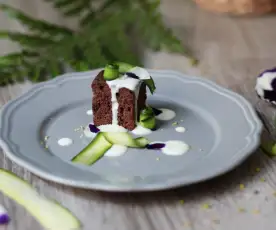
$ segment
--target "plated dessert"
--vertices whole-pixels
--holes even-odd
[[[239,164],[257,148],[259,144],[262,125],[255,113],[253,107],[242,97],[209,81],[192,76],[188,76],[172,71],[150,71],[123,63],[114,63],[109,65],[102,71],[97,70],[81,73],[68,74],[36,86],[21,97],[8,103],[1,111],[0,143],[7,156],[16,163],[42,178],[66,185],[82,188],[109,191],[154,191],[187,185],[212,178],[228,171]],[[81,224],[77,217],[60,204],[41,195],[28,182],[5,170],[0,168],[0,192],[22,205],[28,211],[47,229],[82,229]],[[260,97],[271,102],[275,101],[275,69],[261,74],[257,81],[256,90]],[[0,224],[7,224],[10,220],[7,210],[0,205]],[[164,155],[181,155],[188,151],[183,157],[168,157]],[[116,161],[109,157],[121,156],[125,152],[125,157],[118,157]],[[77,98],[72,89],[79,89]],[[86,167],[98,161],[102,156],[106,156],[91,167]],[[90,83],[92,88],[92,107],[91,104],[91,94]],[[91,84],[91,75],[96,77]],[[183,140],[192,145],[191,149]],[[149,93],[156,93],[153,98]],[[83,124],[79,130],[75,128]],[[29,119],[32,114],[37,115]],[[78,163],[85,165],[79,167]]]
[[[271,68],[273,69],[268,69],[262,72],[258,77],[256,83],[255,89],[257,94],[259,98],[268,102],[272,104],[276,105],[276,68]]]
[[[7,156],[16,163],[42,178],[75,187],[111,191],[151,191],[181,186],[212,178],[231,169],[247,157],[259,144],[259,137],[262,126],[250,103],[240,96],[207,80],[169,70],[146,70],[140,67],[117,63],[112,63],[103,69],[67,74],[37,85],[17,99],[11,101],[1,109],[0,143]]]
[[[105,155],[120,155],[126,152],[127,148],[152,149],[159,150],[168,155],[181,155],[188,151],[189,147],[186,143],[179,140],[171,140],[167,142],[150,141],[145,136],[153,132],[159,132],[156,128],[156,119],[171,120],[175,115],[174,111],[162,108],[160,109],[154,108],[147,104],[147,87],[152,95],[156,89],[154,81],[147,70],[138,66],[134,66],[124,63],[113,63],[106,66],[104,70],[100,71],[91,84],[92,92],[92,110],[86,113],[93,115],[93,123],[89,124],[89,129],[85,131],[87,136],[93,137],[93,140],[80,152],[72,159],[72,162],[88,165],[92,164]],[[181,132],[185,131],[185,127],[179,127],[177,131]]]

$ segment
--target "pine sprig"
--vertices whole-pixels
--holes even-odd
[[[4,4],[0,4],[0,10],[7,14],[10,18],[18,21],[28,29],[28,33],[24,33],[9,31],[0,31],[0,39],[8,39],[21,45],[22,49],[20,52],[13,53],[0,57],[0,86],[24,80],[26,78],[34,82],[40,82],[57,76],[64,72],[69,68],[76,71],[84,71],[96,68],[103,67],[107,62],[116,61],[120,61],[127,62],[134,65],[141,65],[141,58],[134,52],[135,48],[141,43],[145,46],[154,50],[166,49],[170,51],[182,53],[187,56],[191,57],[190,53],[175,36],[173,32],[164,25],[159,9],[160,1],[156,0],[49,0],[45,0],[60,10],[65,17],[76,17],[79,21],[78,29],[74,31],[63,26],[56,25],[46,21],[36,19],[26,14],[19,10]]]
[[[113,5],[117,2],[113,0],[105,0],[107,1],[103,1],[100,7],[99,6],[96,12],[92,5],[90,9],[80,20],[80,24],[81,26],[85,26],[91,22],[91,21],[95,20],[96,16],[98,19],[100,15],[101,16],[105,10],[109,9]]]
[[[0,4],[0,11],[4,12],[5,13],[11,18],[17,20],[27,28],[33,33],[45,36],[69,35],[73,35],[73,31],[65,27],[56,25],[42,20],[35,19],[27,15],[21,11],[9,6],[4,4]]]
[[[48,2],[52,3],[54,7],[60,9],[61,12],[66,16],[74,16],[82,14],[85,11],[89,11],[91,8],[91,0],[45,0]]]
[[[44,47],[47,45],[51,45],[55,43],[55,41],[48,38],[44,38],[37,35],[33,35],[25,34],[17,32],[11,32],[2,30],[2,32],[0,29],[0,39],[9,39],[19,44],[23,47],[27,47],[31,49],[34,48],[38,48],[42,46]]]
[[[63,12],[65,16],[74,16],[79,14],[79,12],[85,9],[89,9],[90,7],[90,1],[82,0],[84,1],[78,1],[80,2],[76,5],[74,5],[69,8],[68,8],[65,10]]]

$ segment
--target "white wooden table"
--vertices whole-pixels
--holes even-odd
[[[15,164],[5,157],[4,153],[0,153],[0,166],[13,171],[20,176],[30,181],[40,192],[48,197],[56,199],[78,216],[84,226],[83,230],[183,230],[187,229],[200,230],[276,230],[276,198],[274,194],[276,190],[276,161],[268,157],[259,150],[255,153],[244,163],[233,171],[219,178],[204,183],[170,191],[145,194],[126,194],[104,193],[74,189],[42,180]],[[276,16],[270,16],[259,18],[235,18],[215,15],[198,9],[192,2],[185,0],[164,0],[162,4],[162,10],[167,23],[174,28],[185,44],[190,46],[201,62],[198,68],[191,68],[184,57],[167,53],[147,54],[146,61],[147,66],[153,68],[172,69],[208,78],[243,95],[256,106],[258,100],[254,91],[255,78],[262,69],[273,67],[276,63]],[[40,226],[22,207],[0,194],[0,203],[4,204],[12,217],[12,221],[8,227],[9,230],[41,230]],[[3,104],[31,88],[31,83],[0,88],[0,104]],[[21,6],[30,12],[34,11],[39,16],[45,17],[47,13],[38,1],[9,0],[15,4],[21,2]],[[262,103],[258,108],[263,115],[270,130],[274,128],[271,124],[272,109]],[[10,51],[11,47],[2,42],[0,46],[3,52]],[[211,204],[211,209],[203,209],[202,204]],[[7,21],[1,19],[0,23],[6,25]],[[245,189],[240,189],[240,184],[244,185]]]

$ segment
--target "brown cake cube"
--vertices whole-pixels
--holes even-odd
[[[93,81],[92,84],[93,100],[92,98],[93,121],[96,126],[111,124],[113,124],[113,121],[116,120],[117,124],[129,130],[133,130],[136,126],[136,124],[139,119],[139,115],[141,110],[145,108],[146,98],[146,86],[143,82],[139,86],[139,91],[138,95],[135,95],[135,92],[130,90],[127,88],[120,88],[116,94],[116,100],[118,104],[117,115],[117,119],[113,119],[112,106],[112,93],[110,87],[104,79],[102,70]]]

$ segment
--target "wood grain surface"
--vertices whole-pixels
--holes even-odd
[[[225,175],[207,182],[179,189],[163,192],[132,194],[104,193],[70,188],[42,180],[7,159],[4,153],[0,153],[0,166],[14,172],[31,183],[40,193],[50,198],[55,199],[68,208],[82,221],[84,230],[204,230],[276,230],[276,215],[276,164],[275,160],[266,156],[262,151],[258,150],[244,163],[231,172]],[[255,18],[239,18],[217,15],[200,10],[191,1],[183,0],[162,0],[162,11],[166,21],[192,50],[201,61],[197,68],[191,67],[187,59],[179,55],[164,53],[147,53],[145,59],[145,65],[151,68],[179,70],[184,73],[195,74],[212,80],[245,96],[256,108],[261,114],[266,125],[265,135],[272,137],[276,134],[274,125],[272,121],[275,111],[267,105],[259,102],[254,91],[255,78],[261,70],[274,66],[276,62],[276,48],[275,44],[276,36],[276,16],[270,16]],[[21,207],[0,194],[0,202],[6,207],[12,218],[7,230],[39,230],[43,228]],[[22,8],[36,16],[47,17],[60,23],[62,19],[39,1],[27,0],[8,1]],[[0,105],[18,96],[32,87],[30,83],[0,88]],[[7,43],[0,43],[2,53],[10,51],[17,48]],[[21,28],[16,24],[11,24],[0,14],[0,25]],[[208,210],[201,207],[207,203],[211,206]],[[240,189],[240,184],[244,185],[244,189]]]

